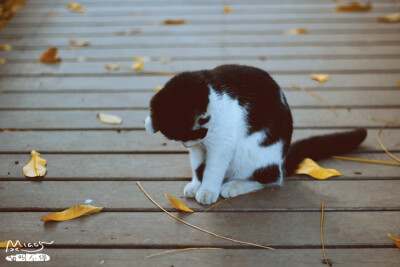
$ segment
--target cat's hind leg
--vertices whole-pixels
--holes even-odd
[[[221,191],[221,196],[225,198],[234,197],[238,196],[239,195],[244,194],[261,189],[265,186],[264,185],[258,182],[249,180],[232,180],[223,184]]]

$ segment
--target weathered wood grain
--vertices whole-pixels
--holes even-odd
[[[188,151],[180,143],[168,141],[159,134],[151,135],[143,131],[53,131],[18,131],[16,132],[0,132],[0,151],[3,153],[28,153],[33,149],[43,153],[139,153],[170,152],[185,153]],[[399,142],[400,129],[386,129],[381,136],[382,141],[386,147],[394,152],[399,152],[399,147],[395,145]],[[369,129],[367,138],[362,145],[357,151],[362,152],[382,152],[376,140],[377,129]],[[337,132],[343,131],[338,129],[324,130],[298,129],[294,131],[293,141],[315,135]]]
[[[78,129],[82,130],[105,129],[144,129],[144,121],[148,115],[148,110],[116,110],[110,109],[103,112],[119,116],[125,121],[120,125],[103,124],[96,116],[102,110],[38,110],[26,111],[22,110],[4,111],[0,111],[0,129]],[[376,108],[338,109],[334,112],[326,107],[317,111],[316,113],[314,109],[297,109],[292,112],[295,127],[308,128],[330,128],[377,127],[381,127],[384,123],[371,120],[372,117],[377,117],[386,120],[393,121],[397,121],[400,116],[400,108]],[[63,101],[61,97],[56,101]],[[132,102],[131,108],[135,108]]]
[[[188,181],[192,176],[190,164],[189,155],[185,154],[75,154],[54,154],[42,153],[43,158],[47,159],[47,172],[44,181],[55,180],[69,180],[73,181],[86,180],[127,180],[134,181],[139,180],[160,181],[173,180],[184,180]],[[354,180],[373,179],[399,179],[400,172],[399,167],[394,166],[364,163],[334,159],[328,159],[319,161],[320,165],[326,168],[331,168],[338,169],[344,176],[331,178],[331,180],[354,179]],[[29,161],[30,155],[28,151],[24,154],[0,154],[0,180],[27,180],[22,171],[22,167]],[[348,154],[347,156],[358,158],[387,161],[392,161],[385,153],[363,153],[361,154]],[[287,180],[312,179],[305,176],[297,175],[285,178]],[[400,157],[400,153],[395,153],[396,157]]]
[[[182,247],[191,246],[217,246],[238,247],[239,244],[214,237],[182,224],[162,212],[103,212],[60,223],[55,222],[45,223],[41,222],[41,216],[47,212],[3,212],[0,234],[4,240],[16,239],[15,233],[18,233],[18,240],[49,240],[58,245],[79,246],[87,245],[116,246],[171,246],[178,245]],[[216,233],[240,240],[272,246],[320,246],[320,212],[248,212],[244,213],[226,212],[175,214],[190,223]],[[393,240],[387,237],[388,232],[398,233],[400,229],[398,223],[400,211],[390,212],[326,212],[324,223],[324,240],[326,246],[393,246]],[[320,203],[319,198],[314,201]],[[330,207],[328,202],[325,207]]]
[[[369,210],[373,209],[380,210],[400,209],[400,205],[397,194],[400,187],[400,180],[392,181],[337,181],[331,180],[323,181],[310,179],[310,181],[288,181],[281,189],[273,191],[266,189],[229,200],[215,207],[214,212],[223,211],[233,211],[237,212],[246,211],[320,211],[320,201],[325,202],[328,210]],[[62,210],[74,205],[84,204],[86,199],[92,199],[95,206],[104,206],[109,211],[160,211],[155,205],[151,203],[136,185],[135,181],[112,181],[104,182],[82,181],[78,182],[72,181],[45,181],[41,182],[27,181],[0,182],[0,190],[3,199],[8,199],[0,203],[0,211],[36,210]],[[187,199],[183,197],[183,189],[186,182],[159,181],[155,182],[142,182],[142,185],[153,199],[163,207],[171,211],[175,210],[164,194],[167,193],[181,200],[191,209],[195,211],[203,211],[208,207],[198,203],[193,199]],[[224,200],[221,196],[219,200]]]

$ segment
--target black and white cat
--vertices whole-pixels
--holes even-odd
[[[265,71],[253,67],[236,65],[223,65],[214,69],[182,73],[174,77],[150,101],[150,113],[145,122],[146,131],[153,133],[159,131],[169,139],[182,142],[184,146],[190,148],[190,155],[193,173],[192,181],[184,187],[184,197],[195,197],[199,203],[206,204],[216,202],[220,194],[225,198],[232,197],[269,186],[282,186],[284,175],[291,175],[302,160],[307,157],[317,160],[337,154],[349,152],[357,147],[365,138],[367,133],[365,129],[308,138],[291,144],[293,125],[291,111],[283,93],[279,86]]]

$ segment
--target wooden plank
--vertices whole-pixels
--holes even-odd
[[[39,220],[47,212],[2,212],[2,219],[3,225],[0,229],[0,236],[5,240],[16,239],[15,234],[18,233],[18,239],[31,241],[38,240],[45,241],[49,240],[60,246],[83,246],[87,245],[104,246],[172,246],[178,245],[182,247],[191,246],[211,246],[244,247],[242,245],[214,237],[182,224],[160,212],[145,213],[141,212],[104,212],[61,223],[44,223]],[[226,212],[214,212],[212,213],[176,214],[190,223],[213,232],[241,240],[272,246],[320,246],[320,212],[248,212],[244,213]],[[400,212],[326,212],[324,223],[324,241],[327,246],[387,246],[394,247],[392,239],[387,237],[387,233],[398,233],[400,229],[398,223]],[[260,235],[260,225],[263,229]]]
[[[85,76],[87,77],[23,77],[25,78],[3,77],[0,78],[1,87],[0,92],[80,92],[85,91],[92,92],[96,92],[108,91],[112,92],[121,91],[142,91],[153,92],[156,87],[164,84],[172,77],[162,76],[146,76],[124,77],[96,77],[96,78]],[[315,87],[315,82],[310,79],[308,75],[284,74],[272,74],[272,76],[283,89],[290,91],[296,90],[291,87],[291,83],[295,83],[301,86],[304,86],[316,91],[339,90],[398,90],[397,82],[398,78],[398,74],[385,74],[381,73],[369,74],[331,74],[331,80],[322,86]]]
[[[50,110],[52,111],[41,110],[23,111],[25,110],[0,111],[0,129],[77,129],[82,130],[105,129],[144,129],[144,122],[149,112],[145,110],[114,110],[110,109],[105,112],[121,117],[125,121],[120,125],[112,125],[101,123],[96,116],[99,110]],[[382,118],[386,120],[396,121],[400,116],[400,108],[383,108],[385,109],[376,108],[372,109],[368,108],[358,108],[356,109],[336,109],[335,113],[329,109],[322,109],[317,112],[313,109],[297,109],[293,113],[294,126],[302,128],[306,127],[311,128],[315,127],[319,128],[344,127],[342,128],[357,127],[381,127],[383,123],[371,120],[372,117]],[[62,99],[58,97],[58,102]]]
[[[83,56],[88,61],[94,60],[98,61],[113,60],[126,60],[131,58],[135,55],[149,57],[154,61],[158,61],[159,57],[174,60],[201,59],[241,59],[248,58],[265,60],[276,59],[292,59],[296,58],[300,59],[313,58],[342,58],[346,59],[357,58],[371,58],[369,57],[380,58],[385,57],[396,58],[400,56],[400,46],[376,46],[354,47],[298,47],[294,50],[293,47],[212,47],[204,48],[200,47],[164,48],[138,48],[134,49],[130,48],[112,49],[91,49],[87,48],[73,49],[60,49],[59,54],[63,60],[70,60],[77,61],[78,57]],[[20,50],[15,47],[13,51],[0,51],[0,56],[10,61],[20,60],[23,61],[33,60],[37,62],[43,52],[42,50]]]
[[[66,180],[127,180],[131,181],[142,180],[148,180],[152,181],[163,180],[184,180],[188,181],[192,176],[189,157],[187,154],[117,154],[54,154],[42,153],[42,155],[47,161],[47,171],[44,181],[55,180],[53,181]],[[353,179],[357,180],[370,179],[399,179],[399,167],[395,166],[362,163],[356,162],[333,159],[319,160],[320,165],[326,168],[334,168],[339,170],[344,176],[331,178],[331,180]],[[30,160],[29,151],[24,154],[0,154],[0,180],[27,180],[22,171],[22,167]],[[348,154],[347,156],[358,158],[387,161],[392,161],[385,153],[363,153],[361,154]],[[294,176],[285,178],[288,180],[311,179],[304,176]],[[400,157],[400,153],[395,153],[396,157]]]
[[[332,180],[324,181],[312,180],[314,181],[288,181],[281,189],[273,191],[266,189],[230,200],[215,207],[214,211],[239,211],[320,211],[320,201],[327,203],[327,210],[344,210],[348,211],[355,210],[389,210],[393,209],[400,210],[400,202],[398,202],[398,188],[400,188],[400,180],[392,181],[336,181]],[[86,199],[93,199],[93,205],[106,207],[106,211],[159,211],[132,181],[113,181],[103,182],[99,181],[93,182],[82,181],[78,182],[72,181],[46,181],[39,183],[28,181],[0,182],[2,198],[8,200],[0,202],[0,211],[51,211],[63,210],[75,205],[84,204]],[[191,209],[195,211],[204,211],[208,207],[198,203],[193,199],[185,199],[182,191],[187,182],[142,182],[142,185],[155,201],[168,210],[176,211],[164,194],[167,193],[183,201]],[[221,196],[219,200],[224,200]]]
[[[93,109],[147,109],[149,105],[150,100],[154,93],[82,93],[78,94],[64,93],[57,94],[51,93],[37,93],[33,94],[4,94],[0,99],[0,110],[17,110],[36,109],[40,110],[51,109],[78,109],[82,110]],[[324,98],[329,100],[336,108],[348,107],[352,108],[367,107],[379,107],[384,108],[400,106],[400,91],[368,91],[364,92],[356,91],[348,91],[344,94],[341,94],[336,91],[320,92],[319,95]],[[311,95],[296,91],[287,91],[285,95],[291,108],[318,107],[326,108],[326,104],[321,102]]]
[[[185,153],[188,151],[180,143],[176,142],[168,141],[159,134],[151,135],[143,131],[53,131],[47,132],[37,131],[28,131],[26,132],[0,132],[0,151],[3,153],[28,153],[33,149],[45,153],[132,153],[145,152],[149,153],[160,152],[168,152]],[[399,147],[395,145],[399,142],[398,138],[400,130],[396,129],[385,129],[381,135],[382,141],[391,152],[399,152]],[[382,152],[375,138],[377,130],[370,129],[366,140],[363,144],[357,151],[362,152]],[[294,132],[293,141],[315,135],[342,131],[337,129],[325,130],[307,130],[299,129]]]
[[[243,45],[262,46],[276,45],[307,46],[340,46],[352,44],[361,45],[359,46],[382,44],[398,44],[399,40],[398,36],[393,34],[355,34],[351,35],[335,34],[303,35],[285,35],[281,34],[275,35],[261,35],[254,34],[250,35],[212,35],[206,36],[190,35],[168,36],[143,36],[139,35],[133,36],[110,36],[106,38],[102,37],[90,37],[84,38],[91,43],[90,48],[101,48],[106,47],[115,49],[120,47],[129,48],[147,46],[151,47],[190,46],[195,47],[214,46],[218,45],[224,47]],[[16,38],[12,37],[2,37],[2,42],[6,42],[15,47],[36,47],[42,51],[45,46],[69,47],[69,37],[60,37],[50,38],[36,37]]]
[[[271,60],[266,61],[256,60],[207,60],[173,61],[166,65],[159,62],[146,62],[143,70],[154,71],[179,72],[213,68],[223,64],[236,64],[249,65],[263,69],[273,74],[291,73],[294,74],[316,72],[347,73],[372,72],[398,72],[400,69],[400,60],[396,59],[316,59],[290,60]],[[135,71],[129,68],[133,65],[133,61],[120,61],[116,62],[66,62],[58,64],[24,63],[17,63],[1,64],[0,69],[2,76],[13,75],[30,76],[63,75],[80,75],[80,76],[97,74],[98,75],[131,75],[140,74],[140,71]],[[106,70],[105,65],[111,63],[125,66],[128,68],[117,71]]]
[[[42,266],[54,266],[54,263],[62,263],[67,266],[92,266],[104,263],[111,266],[132,266],[133,260],[137,266],[172,266],[179,267],[187,266],[188,262],[194,262],[207,266],[225,266],[229,261],[229,266],[237,267],[246,266],[265,266],[266,261],[271,266],[293,266],[293,264],[299,267],[322,267],[323,261],[321,249],[290,249],[280,248],[275,251],[267,251],[260,249],[243,249],[193,250],[179,253],[175,253],[149,258],[147,256],[157,253],[176,248],[176,247],[165,249],[144,249],[122,248],[90,249],[86,248],[74,249],[72,248],[50,249],[46,245],[43,253],[47,254],[51,257],[51,261],[39,263]],[[360,248],[358,249],[331,249],[327,251],[330,263],[339,263],[339,264],[356,266],[360,264],[365,267],[395,267],[398,263],[398,248]],[[4,258],[11,253],[6,254],[4,250],[0,250],[0,257]],[[5,262],[3,266],[15,266],[15,263]]]

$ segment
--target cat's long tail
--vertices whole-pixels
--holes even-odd
[[[286,175],[288,176],[294,173],[301,161],[306,158],[310,158],[316,161],[325,158],[350,152],[358,147],[365,139],[367,135],[366,129],[360,128],[352,131],[315,136],[295,142],[292,144],[286,157],[285,167]]]

